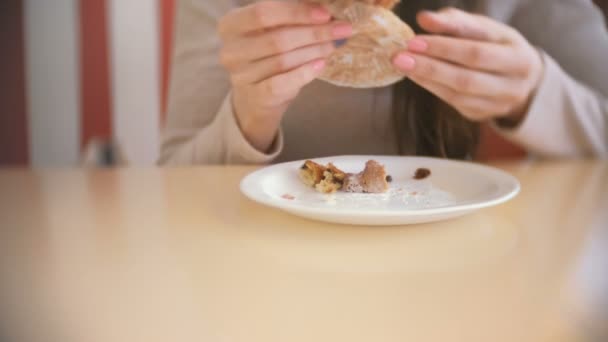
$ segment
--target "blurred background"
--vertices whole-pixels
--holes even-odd
[[[3,47],[0,62],[0,165],[30,165],[35,167],[80,166],[85,158],[90,163],[126,162],[136,165],[154,165],[158,154],[159,134],[164,112],[175,0],[0,0],[0,42]],[[118,153],[110,146],[119,146]]]
[[[65,167],[83,165],[98,165],[125,164],[140,166],[154,165],[157,158],[161,127],[164,117],[169,70],[175,0],[0,0],[0,43],[3,48],[0,57],[0,166]],[[608,0],[595,0],[597,4],[607,13]]]

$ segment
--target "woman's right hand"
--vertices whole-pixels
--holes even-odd
[[[229,71],[233,90],[232,103],[238,123],[246,139],[258,150],[264,152],[269,149],[275,137],[283,115],[291,102],[305,85],[313,81],[321,73],[325,66],[325,60],[334,50],[333,41],[349,37],[352,33],[351,24],[332,21],[331,16],[328,11],[320,6],[298,2],[263,1],[248,6],[234,9],[221,19],[218,28],[223,45],[220,54],[221,63]]]

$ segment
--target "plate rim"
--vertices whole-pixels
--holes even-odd
[[[518,179],[506,171],[487,165],[469,161],[455,160],[431,157],[376,155],[339,155],[309,159],[318,162],[324,162],[329,159],[360,159],[364,160],[377,159],[409,159],[422,161],[427,160],[444,163],[457,164],[461,166],[472,167],[505,179],[503,184],[510,183],[512,187],[505,189],[503,193],[489,200],[477,203],[463,203],[445,207],[397,211],[373,210],[360,211],[354,210],[337,210],[333,208],[314,207],[314,208],[296,204],[288,201],[281,202],[267,195],[258,196],[254,193],[263,190],[261,185],[253,180],[276,169],[304,163],[305,159],[280,163],[266,166],[249,173],[242,179],[239,185],[241,193],[254,202],[282,210],[313,215],[325,215],[369,218],[374,217],[385,217],[389,218],[406,217],[413,217],[471,211],[491,207],[505,203],[517,196],[521,190],[521,184]]]

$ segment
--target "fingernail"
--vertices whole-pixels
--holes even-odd
[[[408,50],[416,52],[424,52],[426,51],[428,47],[428,43],[424,40],[421,38],[413,38],[413,39],[407,42],[407,44]]]
[[[353,29],[351,24],[339,24],[335,26],[334,26],[332,30],[332,34],[334,38],[343,38],[350,37],[353,33]]]
[[[394,60],[394,64],[401,69],[405,71],[410,71],[414,69],[416,64],[414,58],[406,54],[399,54]]]
[[[316,7],[312,9],[311,14],[312,19],[319,22],[323,22],[327,21],[331,18],[331,14],[325,9],[321,7]]]
[[[319,60],[314,62],[313,62],[312,66],[313,70],[318,71],[320,71],[324,69],[326,64],[325,60]]]

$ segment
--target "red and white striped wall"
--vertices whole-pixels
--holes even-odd
[[[128,162],[133,165],[153,165],[157,159],[161,124],[164,110],[172,32],[174,0],[1,0],[0,5],[0,43],[4,47],[0,61],[0,165],[63,166],[78,166],[84,148],[92,138],[114,139],[119,143]]]

